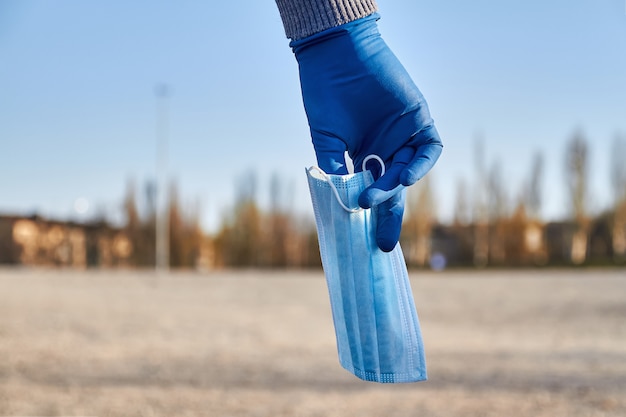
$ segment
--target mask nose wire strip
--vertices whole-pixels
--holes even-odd
[[[365,210],[359,207],[357,208],[350,208],[345,205],[341,198],[335,185],[331,180],[329,176],[322,170],[318,167],[313,167],[310,169],[315,169],[325,178],[333,192],[338,202],[342,208],[346,211],[350,213],[356,213]],[[373,154],[366,157],[363,161],[362,166],[362,170],[365,171],[367,162],[373,159],[377,161],[381,166],[381,176],[385,174],[385,165],[383,160],[377,155]]]

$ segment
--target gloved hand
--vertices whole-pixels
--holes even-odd
[[[385,163],[386,173],[379,177],[380,170],[376,163],[369,166],[377,180],[360,195],[359,203],[362,208],[377,206],[378,220],[376,236],[378,246],[384,251],[392,251],[399,239],[407,187],[419,180],[431,169],[442,151],[442,144],[429,113],[427,103],[407,72],[380,36],[377,26],[378,13],[371,15],[290,43],[298,62],[303,99],[319,168],[330,174],[348,174],[344,155],[347,150],[357,172],[361,170],[362,161],[371,154],[379,155]]]

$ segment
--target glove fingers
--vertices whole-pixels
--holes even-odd
[[[376,241],[379,248],[385,252],[389,252],[393,250],[399,241],[405,202],[406,191],[404,188],[389,199],[377,206],[377,220]]]
[[[405,147],[396,153],[390,166],[386,171],[384,175],[379,178],[371,185],[363,191],[359,197],[359,205],[363,208],[369,208],[373,206],[378,205],[388,200],[406,188],[400,181],[402,173],[405,171],[408,162],[413,159],[414,149],[410,147]]]
[[[435,164],[442,152],[442,145],[437,131],[433,125],[417,134],[411,142],[410,146],[414,146],[416,150],[410,161],[409,160],[400,175],[399,182],[406,186],[412,185],[422,178]]]
[[[328,174],[344,175],[348,173],[345,157],[346,145],[341,139],[323,134],[318,132],[312,132],[312,138],[315,151],[319,168]]]

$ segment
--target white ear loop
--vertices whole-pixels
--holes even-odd
[[[346,211],[350,213],[356,213],[365,209],[361,208],[350,208],[345,205],[340,196],[335,184],[331,181],[329,176],[322,170],[318,167],[310,167],[309,171],[314,170],[318,171],[322,176],[328,183],[332,190],[338,202],[342,208]],[[377,155],[373,154],[366,157],[363,161],[362,166],[362,170],[365,171],[367,162],[373,159],[380,163],[381,169],[381,176],[385,174],[386,170],[385,168],[384,161]]]
[[[365,171],[367,162],[368,162],[373,159],[380,163],[381,168],[381,172],[380,176],[382,176],[385,174],[386,170],[384,162],[378,155],[372,154],[365,158],[362,164],[362,170]]]

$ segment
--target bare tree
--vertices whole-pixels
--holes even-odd
[[[435,220],[434,214],[435,210],[434,198],[429,174],[408,190],[407,202],[406,206],[407,210],[407,217],[403,225],[404,240],[408,246],[407,255],[409,262],[421,267],[428,265],[431,254],[431,239],[432,227]]]
[[[571,253],[571,260],[578,264],[584,262],[587,256],[587,248],[589,221],[587,215],[588,191],[588,148],[586,140],[579,129],[572,137],[568,144],[566,149],[565,172],[565,177],[570,200],[572,216],[576,226],[572,239]]]
[[[501,264],[505,262],[506,253],[504,244],[506,239],[506,220],[508,212],[508,205],[506,188],[504,179],[499,161],[497,159],[493,164],[487,179],[487,189],[488,193],[487,204],[487,208],[489,228],[489,257],[495,264]]]
[[[455,206],[454,213],[454,225],[466,225],[470,223],[471,219],[470,208],[468,200],[468,195],[467,184],[463,178],[460,178],[457,182],[457,186]]]
[[[474,191],[474,210],[473,214],[474,232],[474,264],[481,267],[487,265],[489,254],[489,224],[486,193],[487,191],[487,183],[485,165],[485,148],[482,138],[478,138],[475,143],[474,155],[475,159],[476,183]]]
[[[530,218],[536,220],[541,217],[542,199],[542,187],[544,167],[544,159],[541,152],[537,152],[533,155],[530,179],[525,192],[524,205]]]
[[[614,202],[613,207],[614,215],[611,236],[612,234],[612,242],[614,259],[619,262],[626,260],[626,164],[624,160],[626,153],[626,140],[623,135],[617,134],[613,142],[611,152],[611,182],[613,189]]]
[[[613,189],[615,203],[619,203],[626,200],[626,164],[625,160],[626,154],[626,137],[621,134],[617,134],[613,142],[611,152],[611,182]]]
[[[155,265],[156,201],[156,186],[155,182],[149,180],[144,183],[143,188],[142,198],[137,199],[137,192],[134,180],[130,179],[127,181],[126,192],[123,203],[123,208],[126,219],[125,230],[129,240],[132,249],[129,261],[133,265],[142,267]]]
[[[487,211],[490,222],[493,223],[502,218],[506,217],[508,213],[508,200],[505,183],[501,167],[499,161],[495,161],[489,173],[487,183],[488,193],[488,197],[487,201],[488,207]]]
[[[221,262],[228,266],[259,266],[260,257],[258,252],[261,247],[261,213],[256,201],[257,177],[253,171],[249,171],[236,181],[236,202],[231,214],[224,219],[222,227],[215,241],[217,254]]]
[[[169,238],[169,257],[170,266],[181,268],[195,268],[199,259],[202,241],[202,233],[200,228],[199,213],[199,205],[182,205],[180,199],[177,185],[172,181],[168,195],[169,200],[168,204],[169,226],[168,232]]]
[[[274,173],[271,178],[270,183],[270,209],[266,223],[267,228],[263,236],[264,240],[264,256],[263,263],[271,267],[284,267],[291,264],[294,257],[293,251],[297,248],[297,239],[295,238],[291,220],[292,218],[290,211],[292,193],[290,193],[278,174]]]
[[[566,158],[566,182],[569,193],[571,208],[573,216],[576,221],[581,221],[586,218],[587,214],[588,182],[588,148],[586,140],[581,132],[577,131],[567,145]]]
[[[140,218],[137,206],[135,184],[133,180],[129,179],[126,186],[126,194],[124,198],[123,207],[126,219],[126,224],[127,228],[131,229],[135,229],[139,227],[140,223]]]

